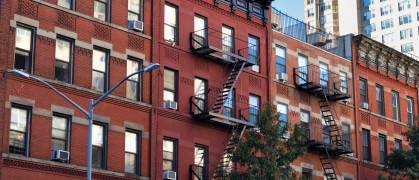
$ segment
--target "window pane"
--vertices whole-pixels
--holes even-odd
[[[57,39],[56,42],[56,50],[55,55],[56,59],[58,59],[62,61],[69,62],[70,62],[70,50],[71,42],[62,40],[61,39]]]
[[[103,149],[101,147],[93,146],[92,147],[92,166],[98,168],[102,168],[103,158]]]
[[[69,63],[59,62],[61,61],[56,61],[55,64],[55,79],[66,82],[69,82]]]
[[[176,12],[176,8],[175,8],[171,6],[166,4],[165,7],[165,12],[164,16],[165,20],[165,24],[171,25],[172,26],[176,26],[176,17],[177,13]]]
[[[138,93],[137,91],[138,87],[138,83],[136,82],[131,81],[127,81],[126,85],[127,87],[127,98],[136,100],[138,99],[137,95],[138,97]]]
[[[285,125],[287,122],[287,106],[282,104],[277,104],[277,111],[279,114],[279,122],[280,120],[282,124],[280,125],[284,126],[285,126]]]
[[[104,3],[100,3],[102,2],[95,1],[94,4],[94,17],[104,21],[106,20],[106,8],[107,10],[106,6],[108,6]]]
[[[71,0],[57,0],[57,4],[62,7],[69,9],[71,9]]]
[[[127,76],[131,74],[139,71],[140,63],[138,61],[128,60],[127,61]],[[129,78],[130,80],[137,81],[139,80],[139,74],[137,74]]]
[[[21,49],[29,51],[31,50],[31,46],[32,30],[20,27],[17,27],[16,32],[16,47]]]
[[[17,131],[26,132],[27,120],[27,110],[23,109],[13,108],[11,110],[11,122],[10,129],[17,130]]]
[[[174,42],[175,40],[175,32],[176,34],[175,29],[176,31],[175,27],[171,26],[165,24],[164,29],[164,39],[168,41]]]
[[[26,151],[26,147],[25,143],[26,143],[25,139],[25,135],[26,134],[13,131],[10,131],[9,142],[9,152],[12,153],[25,155]]]
[[[303,122],[309,123],[309,113],[305,112],[302,111],[300,114],[300,120]]]
[[[137,147],[138,147],[137,143],[138,139],[137,141],[137,135],[136,133],[126,132],[125,135],[125,150],[126,152],[137,153]]]
[[[195,147],[195,165],[202,166],[206,165],[205,164],[205,149],[201,147]]]
[[[164,72],[164,88],[166,89],[175,90],[175,72],[170,70],[165,69]]]
[[[106,52],[95,50],[93,50],[93,69],[96,70],[103,72],[107,71],[106,70]]]
[[[26,72],[30,73],[31,71],[30,63],[31,65],[30,58],[30,53],[22,51],[16,49],[15,54],[15,61],[14,68],[17,69],[22,69]]]
[[[102,126],[93,124],[92,131],[92,145],[99,146],[99,147],[103,147],[104,136],[103,136],[104,131],[104,127]]]
[[[206,83],[205,81],[201,79],[195,78],[195,82],[194,89],[195,95],[200,95],[199,97],[202,99],[206,98],[205,97],[204,93],[205,94]]]
[[[102,91],[103,92],[105,88],[104,80],[105,82],[105,77],[104,73],[100,73],[100,72],[93,71],[92,74],[92,85],[94,90]]]
[[[164,99],[162,100],[166,101],[170,101],[175,102],[175,94],[172,92],[164,90]]]
[[[132,173],[136,173],[136,156],[135,154],[125,153],[125,172]]]
[[[128,0],[128,10],[133,12],[140,13],[140,0]]]
[[[62,117],[53,116],[52,129],[52,137],[62,139],[67,139],[67,119]]]
[[[200,30],[206,29],[205,28],[205,19],[199,16],[195,16],[194,19],[194,31],[198,31],[201,32],[196,35],[201,35],[199,36],[203,37],[205,36],[204,32],[206,31],[200,31]]]
[[[52,151],[61,150],[66,150],[66,141],[63,140],[53,139],[51,141],[51,149]]]
[[[163,160],[163,170],[173,170],[173,161],[171,161]]]
[[[135,13],[128,12],[128,19],[129,21],[133,20],[137,20],[138,22],[139,18],[139,15],[137,14],[133,14]]]

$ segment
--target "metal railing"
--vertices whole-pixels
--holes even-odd
[[[224,101],[226,101],[221,113],[219,114],[229,117],[241,120],[255,124],[257,120],[257,116],[260,111],[259,107],[251,105],[248,103],[235,100],[235,98],[231,99],[226,98]],[[213,106],[217,101],[219,94],[211,93],[206,94],[198,95],[190,97],[190,113],[194,115],[198,115],[207,113],[212,111]]]
[[[303,135],[306,140],[313,140],[326,143],[327,144],[332,144],[332,135],[336,135],[337,134],[332,134],[330,133],[328,128],[325,123],[326,122],[317,122],[312,120],[308,123],[303,122],[301,123],[304,129],[304,135]],[[350,132],[342,132],[341,130],[341,126],[338,126],[339,131],[341,132],[342,142],[345,147],[349,149],[351,149],[351,140],[350,142],[351,137],[349,136],[351,136]]]
[[[257,64],[259,60],[259,50],[257,44],[252,44],[247,41],[236,38],[232,35],[227,34],[209,27],[204,29],[195,31],[190,33],[191,43],[191,48],[196,50],[202,48],[207,48],[210,46],[218,49],[220,51],[215,53],[216,55],[221,56],[229,60],[233,60],[234,57],[228,55],[228,53],[234,54],[246,58],[249,62],[253,64]]]
[[[308,83],[316,83],[329,88],[332,89],[337,90],[345,94],[351,95],[352,89],[351,79],[347,77],[342,76],[327,69],[320,68],[319,66],[313,65],[311,63],[311,65],[294,68],[294,82],[296,86],[301,85]]]

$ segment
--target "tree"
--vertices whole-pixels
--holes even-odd
[[[402,150],[392,149],[392,153],[386,156],[388,161],[384,169],[389,175],[388,179],[419,179],[419,130],[418,126],[413,126],[409,131],[402,133],[407,139],[411,148],[410,150]],[[382,174],[379,178],[383,178]]]
[[[290,164],[299,157],[303,156],[307,150],[303,136],[303,129],[299,124],[295,124],[292,129],[289,124],[284,124],[278,121],[280,115],[277,113],[275,105],[267,102],[259,115],[257,123],[257,131],[253,130],[244,132],[242,140],[239,144],[237,148],[233,153],[232,160],[244,168],[241,170],[229,172],[230,179],[247,179],[264,180],[287,179],[296,179],[296,173],[292,168]],[[291,132],[288,139],[282,138],[288,135],[288,132]]]

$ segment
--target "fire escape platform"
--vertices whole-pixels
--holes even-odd
[[[243,61],[247,62],[245,66],[246,67],[250,66],[255,65],[255,62],[251,62],[247,59],[239,55],[229,52],[225,51],[214,46],[208,45],[207,46],[203,46],[199,48],[193,49],[193,53],[201,55],[209,59],[215,60],[225,64],[235,63],[236,62],[225,57],[217,55],[216,53],[218,52],[234,58],[237,60]]]
[[[304,91],[310,94],[316,95],[315,94],[319,95],[320,91],[325,90],[326,95],[329,99],[333,101],[337,101],[351,98],[352,96],[346,93],[341,92],[340,90],[334,89],[324,85],[319,84],[321,83],[312,82],[308,82],[308,83],[301,84],[297,84],[296,87],[296,88]]]
[[[306,143],[310,149],[316,150],[317,147],[325,147],[332,155],[337,156],[344,154],[353,153],[354,151],[343,146],[339,146],[325,142],[318,140],[307,140]]]
[[[255,125],[253,123],[242,120],[216,113],[210,112],[206,112],[202,113],[193,115],[194,119],[209,121],[215,123],[222,125],[228,126],[235,125],[246,125],[251,128],[253,128]]]

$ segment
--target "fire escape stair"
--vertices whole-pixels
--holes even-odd
[[[316,148],[320,161],[324,171],[324,175],[327,179],[328,180],[337,180],[337,176],[335,171],[335,167],[334,167],[327,148],[324,146],[318,146]]]

